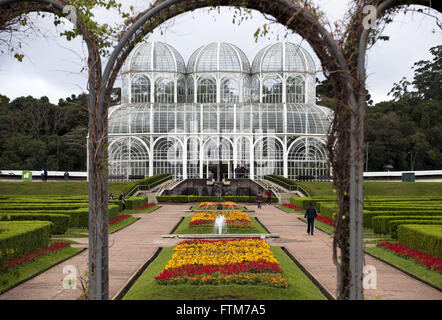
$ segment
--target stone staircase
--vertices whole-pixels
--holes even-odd
[[[269,185],[272,191],[273,191],[278,198],[280,203],[290,203],[290,198],[293,197],[303,197],[307,196],[305,195],[299,191],[292,191],[288,190],[281,186],[273,182],[266,179],[264,180],[263,180],[268,187]]]

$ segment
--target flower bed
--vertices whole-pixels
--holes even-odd
[[[442,259],[420,252],[418,250],[410,248],[406,246],[399,243],[392,243],[387,241],[377,243],[379,246],[388,250],[392,251],[401,256],[404,256],[412,259],[419,263],[424,265],[431,269],[436,270],[440,272],[442,271]]]
[[[54,243],[47,247],[43,247],[43,248],[24,255],[22,255],[12,260],[8,261],[8,268],[13,268],[21,265],[31,261],[32,260],[46,255],[64,248],[70,246],[70,244],[66,242],[54,242]]]
[[[298,206],[286,203],[281,204],[286,207],[294,210],[299,210],[304,208],[298,207]]]
[[[109,225],[112,225],[121,221],[130,217],[132,216],[130,215],[122,215],[118,216],[118,217],[114,219],[109,222]]]
[[[334,226],[335,224],[331,218],[330,220],[330,218],[318,215],[316,218],[318,220],[329,225]]]
[[[227,210],[222,212],[222,214],[226,219],[227,226],[230,228],[253,228],[251,221],[248,215],[242,211],[236,210]],[[220,215],[220,211],[206,210],[208,211],[198,212],[193,215],[191,220],[188,225],[192,227],[205,226],[203,227],[213,226],[216,219],[216,217]]]
[[[151,203],[147,204],[143,206],[135,208],[137,210],[142,210],[147,209],[157,204],[155,203]]]
[[[198,205],[202,208],[216,208],[218,204],[218,202],[203,202]],[[223,207],[232,208],[236,208],[237,206],[238,205],[234,202],[230,201],[223,201],[225,202],[221,202],[221,203]]]
[[[160,274],[155,278],[159,283],[164,285],[189,284],[195,285],[208,284],[248,284],[261,285],[282,288],[288,287],[288,282],[284,277],[277,261],[274,257],[269,245],[264,240],[255,238],[249,238],[247,239],[207,240],[194,240],[184,241],[178,244],[175,249],[171,259]]]

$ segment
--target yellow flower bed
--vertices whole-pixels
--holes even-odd
[[[243,239],[241,240],[197,241],[193,240],[188,242],[183,242],[176,246],[172,258],[164,269],[177,268],[186,265],[217,265],[232,264],[246,262],[262,261],[272,263],[278,263],[274,257],[269,245],[262,239]]]
[[[208,211],[199,212],[195,213],[192,217],[191,222],[193,221],[206,220],[211,220],[215,221],[216,217],[222,214],[226,219],[227,220],[242,220],[250,222],[251,221],[249,217],[245,212],[237,210],[226,210],[221,213],[219,211],[211,210],[206,210]]]
[[[199,206],[203,208],[205,207],[214,208],[217,206],[218,202],[201,202]],[[221,202],[221,203],[223,207],[231,207],[236,208],[237,206],[238,205],[234,202],[230,201],[223,201],[225,202]]]

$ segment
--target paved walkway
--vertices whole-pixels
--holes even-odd
[[[190,204],[182,205],[166,205],[150,214],[142,214],[138,215],[141,219],[135,223],[109,236],[110,286],[110,297],[114,298],[141,266],[154,254],[158,247],[174,246],[179,240],[175,239],[163,239],[162,235],[169,234],[180,218],[192,214],[184,211],[189,208]],[[272,245],[283,246],[325,287],[331,294],[335,295],[336,289],[336,269],[332,261],[332,241],[329,235],[318,230],[311,236],[306,233],[306,224],[298,219],[299,215],[285,213],[273,206],[264,205],[262,210],[257,210],[256,205],[248,205],[249,209],[256,209],[255,213],[249,215],[257,217],[268,228],[271,233],[278,233],[280,238],[266,240]],[[67,265],[74,265],[80,274],[87,270],[88,250],[49,270],[0,296],[0,299],[13,299],[17,300],[32,299],[66,299],[70,300],[77,299],[81,294],[81,289],[65,290],[62,286],[62,280],[66,275],[62,273],[63,267]],[[364,294],[366,299],[397,299],[401,300],[412,299],[433,299],[442,300],[442,293],[365,254],[365,264],[376,266],[377,274],[377,290],[365,290]],[[87,239],[82,239],[83,247]]]
[[[332,237],[326,233],[316,229],[314,236],[308,235],[306,231],[306,224],[298,219],[301,215],[287,213],[273,206],[263,206],[263,210],[257,211],[254,215],[268,228],[270,232],[279,234],[280,238],[268,240],[269,244],[277,246],[284,246],[332,295],[336,296],[337,281],[336,278],[336,268],[332,260]],[[376,259],[370,256],[365,254],[365,265],[371,265],[375,266],[377,274],[377,289],[364,290],[364,295],[365,299],[370,300],[378,299],[385,300],[406,300],[410,299],[417,300],[442,300],[442,293],[435,289]]]

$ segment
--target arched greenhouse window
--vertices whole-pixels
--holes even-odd
[[[164,79],[158,79],[155,84],[155,102],[160,103],[174,103],[174,84],[173,80],[162,78]]]
[[[216,83],[215,79],[206,77],[204,78],[203,78],[198,81],[197,96],[197,102],[200,103],[215,103],[216,101]]]
[[[287,102],[292,103],[305,103],[305,84],[302,77],[298,76],[292,76],[287,79]]]
[[[195,81],[193,77],[191,76],[190,76],[187,81],[187,102],[191,103],[195,102],[194,99],[194,81]]]
[[[243,80],[243,97],[242,102],[250,102],[251,96],[251,88],[250,79],[247,77],[246,76]]]
[[[132,92],[131,102],[135,103],[150,102],[150,93],[151,89],[150,84],[150,80],[145,76],[138,76],[133,79],[132,82],[131,86]]]
[[[186,102],[186,85],[185,81],[183,77],[180,77],[177,82],[177,97],[178,103],[182,103]]]
[[[236,81],[232,79],[226,79],[222,81],[221,86],[221,102],[224,103],[230,103],[228,102],[234,103],[239,102],[239,96],[240,90],[239,83]]]
[[[264,80],[263,85],[263,103],[282,103],[282,83],[281,79],[276,76],[272,77]]]
[[[260,100],[260,96],[259,98],[260,92],[260,82],[258,78],[256,77],[254,77],[252,81],[251,94],[251,95],[252,102],[259,102]]]

